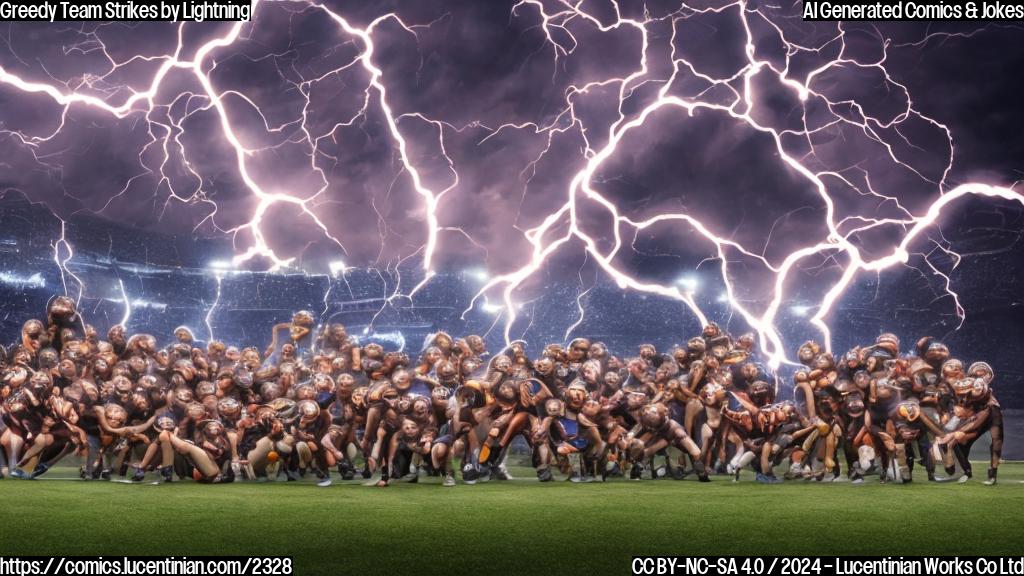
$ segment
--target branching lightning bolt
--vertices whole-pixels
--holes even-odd
[[[709,250],[709,261],[717,260],[728,303],[760,336],[760,345],[774,367],[787,361],[787,345],[777,325],[780,306],[787,297],[787,283],[805,260],[826,257],[840,266],[841,273],[816,304],[810,321],[831,348],[830,313],[860,272],[879,272],[909,263],[914,245],[934,226],[949,205],[968,195],[1024,203],[1024,196],[1009,188],[976,181],[953,185],[947,180],[954,164],[954,138],[948,127],[916,110],[908,90],[885,68],[890,42],[882,39],[882,56],[865,63],[847,54],[846,31],[837,23],[835,35],[822,45],[806,46],[791,40],[767,13],[741,0],[710,8],[694,8],[682,2],[676,11],[664,16],[626,17],[616,0],[611,22],[587,10],[581,0],[520,0],[512,9],[510,18],[532,22],[544,39],[536,54],[551,53],[553,82],[565,69],[562,61],[584,48],[575,31],[585,28],[596,34],[630,33],[640,40],[632,72],[568,87],[557,114],[535,121],[511,122],[492,128],[476,122],[471,127],[488,132],[480,144],[504,131],[528,131],[547,140],[544,147],[521,172],[528,188],[541,160],[551,152],[554,139],[571,132],[583,141],[578,167],[564,191],[564,203],[522,233],[531,248],[527,260],[511,271],[492,271],[465,311],[496,296],[502,301],[505,341],[510,341],[522,303],[516,301],[518,291],[559,251],[581,243],[587,257],[622,289],[646,292],[683,303],[701,324],[709,321],[690,290],[646,280],[629,273],[618,262],[625,238],[664,223],[686,225]],[[442,200],[462,193],[458,167],[449,154],[445,139],[466,129],[422,111],[398,111],[389,96],[386,63],[376,61],[375,31],[385,22],[393,22],[418,39],[418,30],[434,23],[408,24],[395,13],[383,14],[362,28],[326,5],[310,0],[254,0],[252,23],[236,23],[198,48],[190,59],[184,56],[186,23],[178,25],[177,48],[169,54],[115,60],[95,34],[72,50],[100,50],[110,64],[107,72],[67,82],[28,81],[0,65],[0,85],[56,102],[63,110],[56,130],[42,134],[3,131],[32,152],[61,132],[71,107],[86,106],[117,118],[134,117],[146,122],[149,139],[139,154],[142,173],[129,179],[107,204],[115,203],[142,174],[158,175],[158,186],[170,191],[167,201],[210,206],[205,221],[249,245],[235,247],[234,266],[263,261],[270,272],[294,266],[298,255],[283,254],[266,235],[267,213],[278,204],[294,207],[346,256],[342,239],[325,224],[316,202],[332,186],[324,162],[340,161],[323,150],[322,143],[373,110],[383,118],[400,170],[422,202],[425,242],[395,265],[396,282],[392,291],[384,281],[385,308],[400,299],[410,301],[436,275],[441,232],[453,232],[488,252],[462,228],[445,223]],[[642,220],[633,219],[595,186],[596,175],[616,157],[626,136],[649,129],[655,113],[716,114],[769,137],[782,163],[805,179],[824,206],[827,234],[771,261],[764,252],[732,240],[696,215],[685,212],[662,213]],[[306,101],[299,118],[274,127],[250,97],[236,90],[219,91],[210,78],[220,52],[244,39],[259,24],[260,9],[269,4],[284,5],[329,19],[340,37],[355,44],[358,53],[349,61],[318,76],[292,83]],[[221,137],[234,153],[234,169],[255,203],[249,221],[223,230],[216,225],[218,207],[190,161],[189,151],[182,139],[185,118],[202,110],[215,113]],[[878,146],[892,164],[934,187],[934,200],[926,209],[915,214],[894,194],[878,187],[864,168],[823,169],[814,162],[814,136],[837,125],[856,129]],[[225,102],[233,97],[247,102],[259,114],[268,133],[294,130],[307,151],[310,168],[322,185],[308,196],[277,183],[261,182],[252,165],[258,149],[248,148]],[[681,22],[710,12],[736,19],[744,31],[745,66],[730,76],[717,78],[675,50]],[[826,74],[844,69],[870,70],[882,75],[886,86],[905,97],[905,108],[890,119],[873,118],[857,100],[831,100],[816,84]],[[323,132],[311,128],[312,86],[348,69],[361,69],[366,77],[359,111]],[[944,134],[950,148],[940,177],[934,178],[901,157],[895,142],[915,147],[900,129],[909,120],[925,122]],[[753,78],[768,73],[803,104],[802,129],[779,129],[757,120],[761,105]],[[403,123],[421,123],[436,132],[436,154],[446,161],[451,178],[444,185],[430,186],[413,157]],[[774,278],[762,309],[738,299],[730,256],[734,252],[757,263]],[[835,181],[893,208],[898,216],[838,215],[829,181]],[[590,126],[576,109],[578,98],[609,87],[615,91],[617,115],[606,127]],[[901,238],[888,254],[867,258],[857,244],[856,235],[881,227],[901,229]],[[108,87],[106,78],[138,61],[161,63],[151,78],[137,87]],[[770,29],[786,51],[782,65],[758,51],[752,26]],[[582,208],[600,208],[612,221],[602,235],[614,239],[607,249],[584,225]],[[66,272],[77,280],[79,301],[85,286],[66,267],[74,252],[62,233],[53,250],[67,292]],[[822,54],[833,49],[838,55],[802,75],[789,69],[796,54]],[[934,275],[939,275],[962,323],[966,313],[948,275],[928,260],[931,253],[921,254]],[[405,292],[398,267],[412,256],[419,259],[423,278]],[[165,167],[177,159],[200,184],[186,189],[176,188]],[[180,71],[191,75],[200,89],[167,94],[167,77]],[[671,53],[671,73],[655,72],[648,59],[655,44]],[[653,99],[634,112],[627,105],[641,87],[660,86]],[[684,79],[704,83],[706,90],[684,97],[673,91]],[[807,105],[822,103],[831,115],[827,122],[808,120]],[[222,274],[216,273],[217,297],[204,318],[212,341],[212,315],[220,297]],[[580,316],[566,331],[566,339],[583,320],[585,290],[576,297]],[[915,44],[971,34],[936,33]],[[158,149],[162,159],[154,166],[142,157]],[[937,249],[959,264],[959,255],[938,243]],[[795,150],[788,140],[802,139],[807,150]],[[329,277],[323,314],[327,314],[332,283]],[[731,95],[725,103],[709,96],[711,92]],[[186,112],[175,115],[170,111],[184,101]],[[654,28],[668,26],[672,34],[655,34]],[[121,284],[128,321],[130,302]],[[387,225],[381,222],[382,247]]]
[[[940,195],[924,214],[914,216],[900,205],[897,199],[869,190],[870,194],[895,202],[906,218],[884,220],[862,217],[868,227],[895,223],[908,229],[898,246],[889,255],[866,260],[850,237],[864,227],[842,234],[835,219],[835,205],[823,179],[829,175],[850,183],[838,172],[815,172],[787,151],[782,141],[783,132],[757,123],[752,115],[757,102],[751,81],[754,75],[766,69],[777,75],[780,83],[796,93],[803,103],[812,97],[824,100],[830,108],[839,105],[812,88],[814,79],[833,67],[851,66],[877,68],[890,84],[906,91],[884,68],[885,55],[877,62],[865,64],[840,56],[799,79],[788,75],[789,54],[817,50],[786,41],[782,29],[742,0],[720,8],[697,10],[684,5],[672,17],[674,39],[677,21],[697,13],[733,10],[747,32],[745,69],[733,77],[717,79],[699,72],[698,66],[673,54],[673,73],[663,84],[656,100],[631,118],[622,113],[622,104],[648,73],[646,55],[649,42],[649,21],[624,18],[613,0],[618,20],[607,26],[581,8],[582,3],[556,2],[558,12],[547,12],[547,4],[536,0],[522,0],[515,8],[535,7],[557,66],[559,58],[571,52],[578,44],[566,25],[576,19],[589,21],[601,31],[630,26],[642,35],[642,48],[637,70],[629,76],[595,82],[569,92],[565,109],[575,126],[581,124],[573,109],[572,95],[598,85],[618,85],[620,116],[609,130],[607,144],[596,150],[587,147],[585,167],[572,178],[566,204],[525,235],[534,247],[531,261],[520,269],[494,278],[480,292],[501,288],[508,318],[506,340],[515,315],[512,293],[544,264],[547,258],[562,245],[574,239],[583,241],[588,254],[622,287],[683,301],[704,324],[706,317],[689,294],[674,286],[646,283],[621,270],[612,262],[622,246],[622,226],[641,230],[663,220],[685,221],[715,247],[730,305],[755,329],[773,367],[787,360],[784,344],[774,322],[785,293],[785,282],[800,260],[823,253],[845,254],[848,260],[841,276],[826,293],[810,321],[820,329],[826,345],[830,349],[830,329],[826,321],[829,312],[860,271],[877,271],[908,262],[911,242],[936,223],[944,207],[965,195],[980,195],[1024,203],[1024,197],[1009,188],[971,182],[946,191],[946,178],[953,164],[953,139],[947,127],[914,110],[908,94],[906,111],[888,123],[869,117],[856,102],[848,102],[860,111],[863,122],[855,122],[836,115],[834,122],[857,125],[870,138],[884,147],[893,161],[926,180],[919,171],[899,159],[890,144],[877,133],[914,115],[938,127],[947,134],[951,149],[942,180],[936,183]],[[594,174],[616,151],[626,133],[643,127],[653,113],[665,108],[680,108],[691,116],[698,110],[717,111],[773,137],[781,159],[814,185],[827,209],[828,238],[793,251],[778,265],[709,229],[698,218],[684,213],[662,214],[640,223],[621,215],[619,209],[591,186]],[[725,248],[732,248],[758,260],[776,276],[771,301],[766,310],[759,315],[736,300]],[[614,247],[604,253],[599,249],[596,240],[580,228],[577,211],[581,198],[601,204],[613,218]],[[714,85],[727,87],[736,97],[728,106],[669,94],[674,80],[686,71]],[[774,28],[788,49],[786,68],[780,69],[757,57],[750,26],[750,18],[759,18]],[[956,293],[949,288],[949,278],[932,265],[933,272],[943,277],[961,320],[964,313]],[[556,29],[573,40],[569,48],[559,43],[552,33]],[[548,238],[567,217],[569,225],[564,233],[552,239]],[[803,135],[809,137],[815,130],[808,127],[805,114]],[[839,25],[836,39],[845,46],[843,28]],[[554,132],[560,129],[550,125],[538,131]],[[498,128],[520,129],[524,126],[509,125]]]

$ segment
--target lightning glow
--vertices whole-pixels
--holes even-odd
[[[220,272],[215,274],[216,288],[215,297],[204,318],[204,322],[208,331],[208,341],[212,342],[215,340],[212,320],[217,306],[220,300],[222,288],[222,282],[223,276]]]
[[[689,241],[705,248],[726,290],[718,298],[758,333],[759,343],[773,367],[788,362],[787,347],[777,323],[780,309],[785,309],[794,273],[813,260],[829,259],[842,269],[816,302],[788,307],[795,316],[806,316],[831,350],[829,317],[859,274],[908,265],[913,254],[921,256],[933,275],[939,276],[961,324],[967,314],[948,274],[928,259],[936,250],[959,264],[959,255],[941,244],[926,253],[913,252],[957,200],[975,196],[1024,204],[1024,197],[1013,189],[984,182],[951,183],[947,180],[954,164],[954,137],[947,126],[917,110],[908,90],[886,67],[891,41],[882,38],[879,58],[866,62],[847,53],[847,32],[840,22],[826,44],[804,45],[788,37],[775,17],[743,0],[700,9],[681,2],[675,11],[663,16],[626,17],[618,2],[611,0],[614,17],[590,11],[588,3],[565,0],[522,0],[513,7],[509,18],[529,23],[544,36],[538,54],[550,54],[553,81],[565,72],[565,60],[586,48],[579,35],[630,34],[639,41],[630,72],[570,86],[554,115],[534,122],[511,122],[490,128],[478,121],[471,128],[487,132],[480,144],[506,131],[539,135],[547,144],[523,169],[525,188],[530,186],[542,159],[553,152],[555,139],[571,133],[581,141],[579,157],[565,160],[574,170],[566,188],[553,192],[564,202],[537,219],[538,225],[520,232],[531,247],[525,258],[509,270],[473,268],[469,273],[480,285],[462,317],[481,301],[482,311],[501,316],[507,343],[524,307],[519,292],[560,252],[581,247],[586,258],[623,290],[634,290],[681,302],[701,324],[711,320],[695,298],[702,281],[687,271],[676,282],[660,283],[634,275],[620,261],[628,240],[659,225],[678,225],[694,231]],[[390,96],[387,62],[378,57],[380,28],[390,22],[419,42],[419,31],[436,23],[407,23],[394,12],[378,16],[362,27],[338,11],[312,0],[253,0],[253,22],[235,23],[188,55],[186,24],[178,24],[176,46],[170,53],[116,60],[97,38],[91,50],[100,50],[111,66],[103,73],[73,82],[27,80],[0,64],[0,85],[60,106],[57,129],[39,135],[7,130],[30,152],[63,132],[70,109],[84,107],[118,119],[130,118],[145,123],[149,140],[138,154],[143,173],[157,176],[158,188],[168,191],[167,202],[208,206],[207,220],[234,239],[236,252],[231,259],[208,264],[217,284],[216,296],[204,318],[211,341],[215,336],[212,322],[225,270],[264,265],[269,272],[295,267],[303,254],[286,253],[266,232],[272,209],[295,208],[304,226],[313,226],[338,252],[327,265],[330,276],[344,278],[349,260],[341,235],[328,226],[321,200],[332,185],[328,168],[340,160],[322,149],[340,128],[356,125],[372,113],[382,118],[398,167],[421,202],[424,242],[393,267],[398,280],[391,291],[385,281],[384,306],[414,298],[436,275],[443,231],[458,234],[488,253],[466,230],[446,223],[443,200],[463,194],[458,164],[449,153],[448,139],[468,128],[419,110],[402,111]],[[667,113],[689,118],[699,114],[716,115],[769,137],[780,164],[801,176],[825,209],[825,236],[805,239],[782,257],[769,259],[763,249],[745,246],[697,215],[686,211],[662,213],[639,221],[599,190],[598,175],[623,152],[625,138],[653,129],[655,115]],[[305,16],[316,15],[332,25],[340,41],[355,47],[355,54],[346,63],[291,82],[305,102],[299,118],[275,126],[250,96],[235,90],[218,90],[210,76],[225,49],[249,38],[260,24],[260,13],[273,3]],[[191,151],[182,139],[184,119],[200,111],[215,113],[218,136],[233,152],[232,168],[253,204],[242,224],[218,227],[219,208],[191,161]],[[862,167],[826,168],[816,159],[815,137],[836,126],[857,129],[893,166],[932,187],[930,205],[916,213]],[[237,98],[256,110],[265,131],[275,133],[292,128],[320,185],[316,190],[298,189],[264,175],[257,157],[263,150],[245,145],[244,125],[226,104]],[[683,22],[711,13],[732,18],[744,31],[742,69],[718,78],[701,61],[679,54],[676,42]],[[877,73],[887,89],[905,99],[903,110],[889,118],[873,117],[860,100],[829,98],[823,77],[853,69]],[[312,128],[313,90],[328,79],[354,68],[363,71],[359,111],[338,121],[326,132]],[[898,144],[914,146],[899,130],[911,122],[924,123],[942,134],[949,146],[939,178],[902,157]],[[762,119],[763,100],[754,79],[767,76],[800,103],[802,129],[780,129]],[[760,306],[738,298],[734,256],[738,254],[770,276]],[[835,205],[837,184],[892,208],[896,215],[840,215]],[[446,178],[427,177],[408,135],[412,126],[432,131],[431,153],[446,167]],[[607,126],[592,124],[579,109],[579,99],[607,91],[616,116]],[[160,63],[151,77],[120,90],[102,91],[103,81],[140,62]],[[86,287],[66,266],[74,254],[61,223],[61,237],[52,246],[66,294],[73,278],[79,301]],[[866,257],[856,235],[878,228],[897,231],[898,239],[887,253]],[[399,265],[417,257],[423,278],[411,287],[402,285]],[[173,161],[185,166],[198,185],[182,187],[167,168]],[[199,90],[173,90],[168,77],[189,74]],[[755,28],[783,48],[781,56],[766,53],[753,32]],[[580,316],[564,333],[567,340],[584,319],[586,289],[574,301]],[[790,67],[795,57],[811,55],[823,61],[809,70]],[[590,232],[595,209],[610,223]],[[679,88],[687,81],[705,88],[684,96]],[[655,54],[669,54],[669,68],[654,65]],[[119,202],[137,176],[106,203]],[[121,283],[126,310],[122,325],[128,322],[131,306]],[[382,247],[388,228],[379,211]],[[639,90],[648,90],[652,95],[637,106]],[[324,298],[324,315],[329,311],[330,280]],[[181,102],[187,112],[170,113]]]
[[[119,324],[126,329],[128,328],[128,324],[131,314],[131,310],[133,305],[128,295],[123,282],[119,277],[118,279],[118,283],[124,305],[124,313]]]

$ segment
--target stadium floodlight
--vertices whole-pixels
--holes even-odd
[[[406,340],[404,335],[399,331],[392,331],[388,332],[374,332],[366,336],[370,341],[383,342],[397,347],[399,352],[404,351],[406,344]]]
[[[505,308],[502,306],[494,303],[486,302],[482,305],[482,309],[486,312],[493,314],[498,314]]]
[[[795,305],[791,307],[791,312],[796,316],[802,317],[807,315],[810,310],[811,306],[801,305]]]
[[[717,297],[717,302],[722,303],[727,303],[729,299],[727,294],[723,293]]]
[[[219,271],[224,270],[230,269],[233,265],[231,261],[227,260],[214,260],[209,263],[209,268]]]
[[[482,268],[473,268],[466,271],[465,274],[470,277],[478,281],[482,282],[486,282],[490,277],[486,270]]]
[[[685,288],[689,292],[695,292],[699,286],[699,281],[697,277],[693,275],[686,275],[677,280],[677,284]]]
[[[332,276],[336,276],[345,272],[347,267],[344,261],[340,260],[336,260],[329,263],[329,271]]]
[[[164,310],[167,308],[167,304],[163,302],[152,301],[140,298],[140,299],[131,300],[130,305],[132,309],[149,309]]]
[[[45,287],[46,283],[44,279],[39,272],[27,277],[13,272],[4,271],[0,273],[0,283],[22,287]]]

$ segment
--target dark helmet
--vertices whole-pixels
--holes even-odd
[[[158,416],[154,424],[157,430],[164,431],[172,431],[177,426],[177,422],[172,413],[168,412],[164,412]]]
[[[667,408],[662,404],[650,404],[644,407],[641,412],[641,422],[645,428],[656,429],[660,428],[667,422],[668,418]]]
[[[40,370],[46,370],[57,366],[60,358],[58,352],[50,346],[39,351],[37,361]]]
[[[216,384],[210,381],[200,381],[196,387],[196,397],[201,400],[208,396],[216,394],[217,390]]]
[[[231,419],[236,419],[241,416],[242,405],[238,400],[232,397],[223,397],[218,400],[217,407],[218,413],[222,416]]]

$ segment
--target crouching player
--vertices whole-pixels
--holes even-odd
[[[645,462],[649,461],[653,455],[671,446],[691,456],[700,482],[709,482],[709,477],[704,463],[701,457],[701,450],[686,432],[682,425],[668,417],[668,410],[664,404],[656,403],[643,407],[638,425],[623,439],[625,451],[633,466],[630,475],[631,479],[639,480]]]

